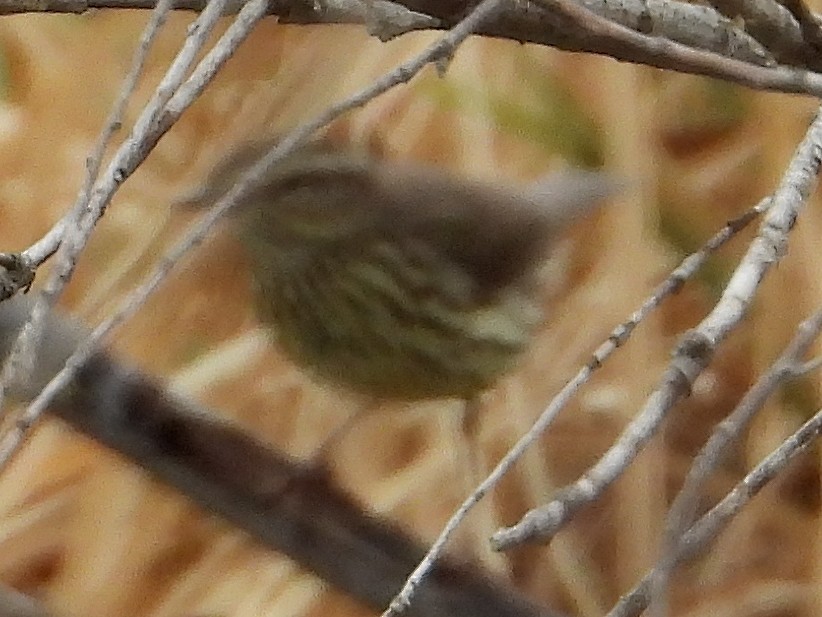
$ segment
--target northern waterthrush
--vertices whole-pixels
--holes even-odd
[[[529,186],[517,188],[456,178],[433,167],[378,161],[362,153],[339,148],[326,140],[317,140],[283,160],[233,211],[234,226],[252,258],[259,318],[275,331],[277,344],[292,360],[324,379],[374,397],[407,400],[452,397],[469,399],[488,388],[498,377],[512,369],[542,318],[538,271],[549,257],[552,244],[565,228],[611,192],[614,184],[604,173],[578,171],[556,175]],[[217,166],[204,188],[188,202],[210,205],[231,188],[241,174],[275,143],[259,142],[241,148]]]

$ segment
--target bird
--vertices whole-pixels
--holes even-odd
[[[604,172],[576,170],[554,174],[527,185],[508,185],[459,177],[432,165],[385,160],[320,136],[273,165],[258,184],[249,189],[229,213],[233,229],[250,256],[257,314],[287,358],[320,380],[380,400],[417,401],[448,398],[469,400],[481,394],[514,369],[537,328],[546,319],[540,289],[540,271],[551,258],[551,250],[568,226],[614,192],[617,182]],[[189,206],[208,207],[229,191],[248,168],[279,143],[275,137],[243,144],[217,164],[194,194],[182,200]]]

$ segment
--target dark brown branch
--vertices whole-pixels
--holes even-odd
[[[371,516],[320,472],[307,468],[267,447],[234,424],[186,400],[169,394],[137,371],[127,368],[101,353],[91,358],[53,412],[76,428],[127,457],[208,510],[242,528],[267,547],[281,551],[328,582],[376,610],[383,610],[425,553],[425,547],[387,521]],[[441,561],[426,585],[421,589],[409,614],[431,617],[556,617],[557,613],[536,606],[518,592],[471,569]],[[60,366],[85,331],[52,314],[47,324],[43,349],[48,350],[28,386],[34,393]],[[0,304],[0,354],[5,353],[15,331],[24,321],[32,300],[20,296]]]

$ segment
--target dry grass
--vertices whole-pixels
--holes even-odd
[[[476,435],[488,465],[500,456],[612,327],[627,316],[678,257],[772,188],[814,108],[810,101],[749,92],[689,77],[667,75],[609,61],[494,41],[471,41],[460,51],[444,82],[428,70],[423,78],[386,96],[334,128],[354,140],[379,140],[389,156],[436,161],[457,173],[527,179],[564,160],[584,162],[598,159],[631,180],[631,190],[614,206],[580,228],[559,252],[566,258],[566,292],[520,371],[489,395]],[[211,518],[121,459],[47,420],[0,481],[0,579],[39,597],[60,615],[84,617],[368,614],[299,568]],[[105,315],[183,229],[186,215],[169,210],[170,201],[197,181],[230,142],[293,125],[377,75],[424,43],[422,35],[381,46],[354,28],[281,28],[266,22],[212,88],[125,186],[102,224],[63,303],[90,323]],[[583,617],[599,615],[654,561],[666,506],[696,448],[787,340],[798,320],[821,302],[817,240],[822,234],[822,214],[810,208],[796,231],[789,256],[767,283],[753,316],[725,346],[691,397],[605,502],[587,510],[551,546],[497,558],[479,555],[537,597]],[[246,423],[266,439],[291,452],[308,454],[359,401],[316,385],[268,348],[251,312],[241,253],[229,239],[217,238],[191,259],[112,343],[119,353],[170,384]],[[99,14],[90,18],[5,18],[0,25],[0,47],[9,67],[5,100],[0,107],[0,247],[19,249],[43,233],[78,191],[84,161],[116,90],[144,15]],[[820,614],[818,462],[810,455],[758,498],[708,555],[676,576],[674,614],[684,616],[808,616]],[[713,260],[709,270],[644,325],[502,487],[467,536],[487,535],[493,524],[507,522],[585,469],[610,443],[654,386],[678,333],[701,318],[745,243],[739,240]],[[462,495],[464,470],[454,458],[460,434],[455,405],[430,405],[366,418],[332,454],[339,480],[377,512],[398,519],[421,538],[431,539]],[[708,491],[716,498],[820,404],[814,378],[774,400]],[[176,17],[162,42],[141,95],[145,98],[189,19]],[[456,550],[470,550],[465,537]]]

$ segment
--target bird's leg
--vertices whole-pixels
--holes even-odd
[[[455,463],[456,471],[463,480],[463,498],[475,490],[486,474],[487,466],[481,445],[480,434],[483,407],[482,394],[468,399],[464,400],[459,419],[459,427],[454,436],[455,448]],[[488,569],[503,575],[510,572],[510,564],[505,556],[492,550],[489,541],[490,534],[501,526],[491,499],[487,496],[474,509],[472,520],[462,537],[464,545],[468,545],[467,554],[472,554]]]
[[[466,494],[473,490],[482,478],[484,467],[480,450],[479,439],[480,418],[482,411],[481,395],[464,400],[460,414],[460,434],[457,439],[458,443],[457,452],[459,457],[457,463],[466,473],[459,474],[465,479],[464,487]]]

